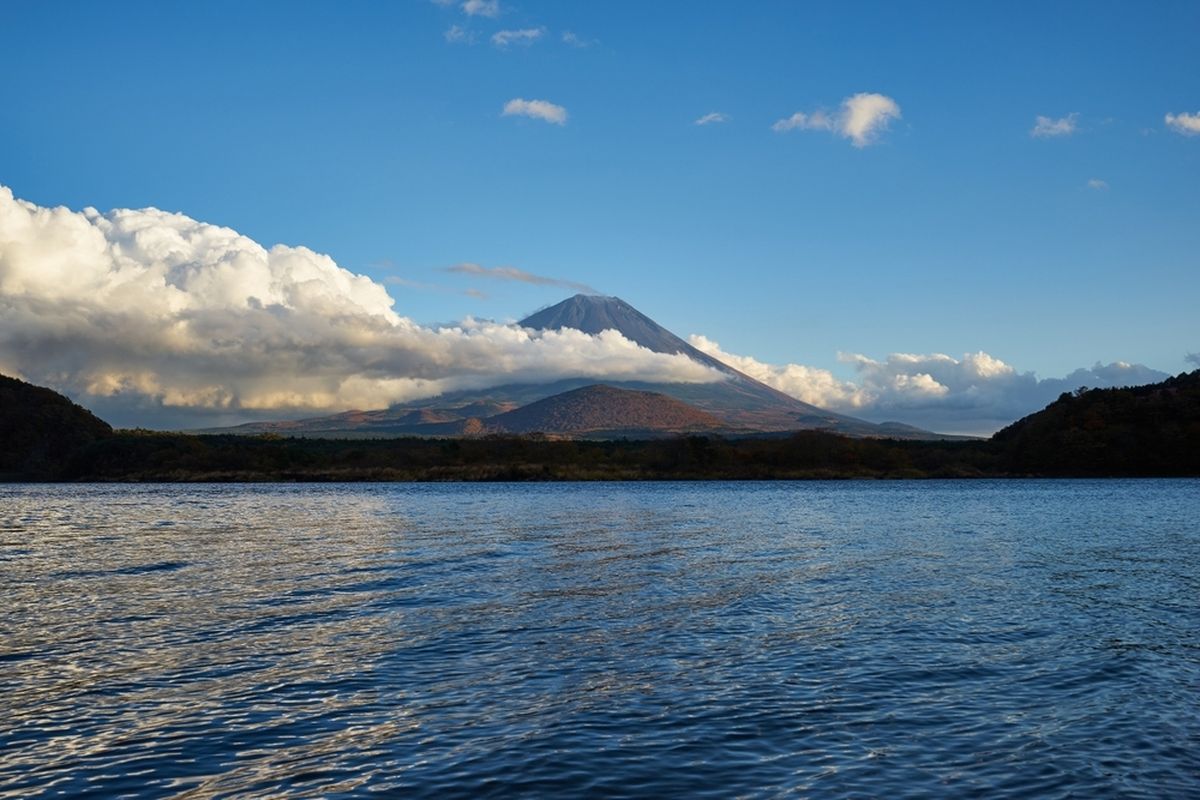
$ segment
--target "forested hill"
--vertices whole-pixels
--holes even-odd
[[[1022,419],[995,434],[990,442],[1002,455],[1002,467],[1011,472],[1045,475],[1200,475],[1200,369],[1145,386],[1105,389],[1082,389],[1072,394],[1064,394],[1046,408]]]
[[[987,441],[948,442],[850,438],[816,430],[771,437],[728,438],[711,435],[695,435],[646,441],[551,440],[539,435],[349,440],[222,435],[214,436],[112,431],[108,425],[58,393],[0,376],[0,480],[38,479],[118,481],[407,480],[735,479],[1074,476],[1200,476],[1200,370],[1153,385],[1118,389],[1086,390],[1064,395],[1045,409],[1006,428]]]
[[[112,428],[89,411],[54,391],[0,374],[0,478],[54,478],[66,457],[88,444],[112,435]]]

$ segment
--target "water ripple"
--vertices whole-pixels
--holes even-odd
[[[1200,794],[1200,484],[1195,481],[413,486],[0,486],[0,798],[75,797],[544,797],[929,797],[1193,797]]]

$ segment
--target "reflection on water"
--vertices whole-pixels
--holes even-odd
[[[1200,794],[1200,483],[1194,481],[334,486],[0,486],[0,796],[337,797],[376,791],[405,796],[850,796],[1179,797]]]

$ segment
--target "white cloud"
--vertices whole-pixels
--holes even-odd
[[[719,379],[719,374],[683,356],[654,353],[611,331],[593,337],[576,331],[530,331],[514,325],[469,320],[449,327],[424,327],[397,313],[385,286],[338,266],[331,258],[303,247],[279,245],[267,248],[233,230],[155,209],[99,211],[41,207],[14,198],[9,188],[0,186],[0,371],[57,388],[109,414],[117,424],[154,424],[152,413],[172,414],[173,424],[200,425],[217,415],[229,422],[264,414],[372,408],[461,388],[579,376],[635,380],[701,382]]]
[[[689,343],[701,351],[768,385],[805,402],[825,408],[855,408],[862,404],[864,399],[860,389],[852,383],[837,379],[830,371],[796,364],[774,365],[759,361],[749,356],[740,356],[723,351],[718,343],[701,335],[690,335]]]
[[[461,6],[462,11],[469,16],[481,16],[492,18],[499,16],[500,12],[500,7],[499,0],[465,0]]]
[[[544,100],[527,100],[520,98],[516,98],[507,102],[503,108],[502,116],[525,116],[546,121],[560,126],[565,124],[568,118],[568,113],[564,107]]]
[[[572,31],[563,31],[561,35],[561,41],[565,44],[578,48],[586,48],[592,45],[595,41],[584,40]]]
[[[443,35],[444,39],[447,43],[458,44],[473,44],[475,40],[474,33],[458,25],[453,25],[445,31]]]
[[[514,44],[528,46],[542,37],[546,33],[545,28],[530,28],[515,30],[501,30],[492,35],[491,40],[496,47],[505,48]]]
[[[843,102],[843,116],[841,128],[843,134],[849,137],[855,145],[861,147],[872,142],[878,133],[886,129],[891,119],[901,117],[900,107],[893,99],[879,94],[859,93]]]
[[[779,120],[772,125],[772,129],[776,132],[785,132],[797,129],[822,130],[834,130],[836,126],[833,119],[821,110],[813,113],[796,112],[789,117]]]
[[[1176,132],[1186,136],[1193,136],[1200,135],[1200,112],[1193,113],[1182,113],[1178,114],[1166,113],[1164,120],[1166,125]]]
[[[448,267],[443,271],[459,274],[482,277],[499,280],[546,286],[555,286],[587,293],[594,293],[594,289],[585,284],[573,281],[538,275],[511,266],[486,267],[470,262],[465,262]]]
[[[851,140],[853,145],[860,148],[873,144],[881,133],[887,129],[893,119],[901,119],[901,109],[894,99],[878,93],[858,93],[843,100],[838,111],[832,114],[819,110],[811,113],[799,112],[773,123],[772,130],[780,133],[795,130],[825,130]]]
[[[1087,187],[1097,191],[1105,191],[1110,188],[1108,183],[1102,179],[1092,178],[1087,181]]]
[[[854,381],[840,380],[829,371],[796,364],[774,365],[721,351],[718,345],[703,336],[690,336],[691,344],[770,386],[811,404],[877,421],[899,421],[947,433],[988,434],[1048,404],[1060,394],[1083,386],[1096,387],[1145,384],[1165,379],[1166,374],[1143,366],[1117,362],[1076,370],[1064,378],[1039,379],[1031,372],[1018,372],[1014,367],[982,351],[956,358],[943,354],[924,355],[895,353],[880,361],[856,354],[838,356],[840,360],[853,366],[858,376]]]
[[[1068,136],[1077,132],[1078,113],[1071,113],[1066,116],[1056,119],[1038,115],[1034,126],[1030,131],[1030,136],[1037,138],[1047,138]]]
[[[695,125],[702,126],[712,124],[717,124],[727,122],[730,118],[727,114],[720,112],[710,112],[693,121]]]

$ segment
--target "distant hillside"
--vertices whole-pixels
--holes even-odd
[[[112,428],[93,414],[57,392],[0,374],[0,476],[31,478],[52,477],[66,455],[87,444],[112,435]]]
[[[537,432],[571,434],[618,431],[655,433],[711,431],[723,427],[722,421],[715,416],[666,395],[650,392],[628,390],[597,384],[558,394],[483,421],[487,430],[508,433],[528,433]]]
[[[1051,475],[1200,475],[1200,369],[1153,384],[1135,387],[1084,390],[1064,395],[1041,411],[1024,418],[996,433],[990,443],[1003,454],[1002,463],[1011,472]]]
[[[391,438],[405,436],[441,436],[474,435],[482,430],[479,419],[512,410],[517,404],[476,401],[453,407],[431,406],[411,408],[401,407],[368,411],[354,410],[328,416],[288,421],[247,423],[233,427],[190,431],[195,434],[226,434],[247,435],[270,434],[326,438]]]

